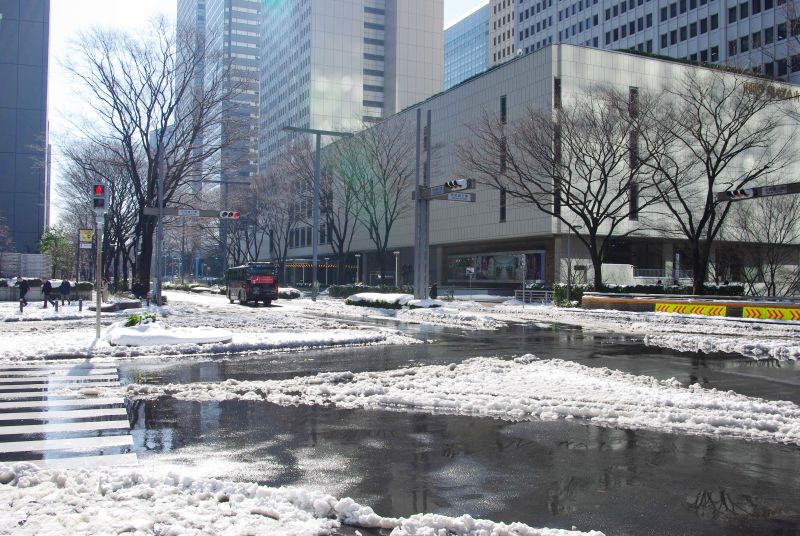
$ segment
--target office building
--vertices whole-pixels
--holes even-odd
[[[334,1],[286,0],[281,2],[268,2],[263,5],[261,71],[260,164],[263,170],[278,155],[288,135],[282,127],[291,126],[341,131],[360,130],[364,124],[374,123],[440,91],[443,79],[443,0],[340,0]]]
[[[725,64],[793,82],[800,82],[800,20],[797,7],[790,2],[778,0],[748,0],[731,3],[718,0],[586,0],[554,2],[550,0],[517,0],[516,8],[517,26],[516,36],[517,46],[527,53],[552,43],[572,43],[598,48],[621,50],[630,49],[694,61]]]
[[[24,253],[35,253],[47,218],[49,197],[46,190],[47,168],[47,101],[50,1],[46,0],[4,0],[0,5],[0,212],[10,228],[16,251]]]
[[[512,59],[516,54],[518,49],[516,41],[517,14],[516,7],[521,0],[490,0],[488,49],[487,59],[490,67]]]
[[[259,56],[261,0],[203,0],[205,5],[205,42],[210,55],[206,58],[203,73],[207,86],[227,75],[226,83],[235,88],[235,100],[225,104],[225,112],[220,115],[220,120],[203,134],[204,144],[224,144],[207,165],[214,173],[203,173],[206,179],[223,181],[223,199],[228,193],[224,183],[231,181],[246,181],[257,172],[258,154],[259,80],[258,74]]]
[[[485,113],[496,114],[512,124],[524,118],[530,109],[545,110],[585,93],[587,87],[611,87],[629,95],[632,87],[642,91],[661,91],[689,71],[704,77],[711,74],[708,69],[673,60],[645,57],[636,54],[563,44],[548,46],[492,69],[385,120],[389,125],[396,120],[415,125],[417,109],[421,110],[423,119],[431,112],[436,174],[432,186],[461,175],[462,169],[457,148],[469,143],[474,135],[469,126],[480,122]],[[502,190],[479,184],[475,188],[476,202],[433,201],[430,207],[430,279],[441,286],[466,286],[471,282],[482,287],[519,288],[522,280],[549,283],[564,281],[568,257],[586,269],[581,275],[591,281],[591,262],[586,249],[559,219],[535,208],[531,203],[516,201]],[[663,231],[676,223],[668,215],[648,212],[647,224],[631,217],[613,236],[615,245],[607,257],[603,275],[607,283],[626,284],[642,283],[651,284],[670,278],[677,259],[687,262],[690,257],[686,243],[679,232],[672,234]],[[398,265],[410,267],[413,257],[414,235],[414,209],[409,197],[413,186],[409,184],[407,211],[394,223],[388,243],[388,251],[399,251]],[[352,243],[350,263],[359,262],[359,280],[377,284],[378,264],[375,248],[365,229],[359,225]],[[296,242],[288,254],[295,259],[307,258],[311,251],[310,245]],[[787,125],[785,136],[800,150],[800,139],[790,137],[793,128]],[[795,164],[786,170],[786,176],[795,176],[799,167]],[[320,255],[330,255],[330,245],[320,245]],[[797,86],[788,88],[793,92],[800,92]],[[729,243],[723,247],[737,252]],[[526,263],[518,262],[524,254]],[[407,156],[413,163],[414,153]]]
[[[485,3],[444,30],[444,86],[445,90],[471,77],[484,71],[488,68],[489,12],[489,4]]]

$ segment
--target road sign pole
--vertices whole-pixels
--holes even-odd
[[[318,131],[315,136],[315,152],[314,183],[313,216],[312,241],[312,301],[316,301],[319,289],[318,272],[319,229],[320,223],[320,203],[321,177],[321,135]]]
[[[102,250],[103,230],[104,220],[103,213],[98,211],[96,214],[96,262],[95,285],[96,317],[96,339],[99,339],[101,335],[101,325],[102,283]]]

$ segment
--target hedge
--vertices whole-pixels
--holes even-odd
[[[407,285],[399,287],[387,286],[375,286],[353,285],[330,285],[328,288],[328,296],[336,298],[346,298],[352,295],[362,293],[376,293],[389,294],[394,293],[413,294],[413,287]]]
[[[402,309],[402,305],[398,303],[392,303],[382,302],[363,300],[356,301],[352,301],[348,299],[344,301],[348,305],[377,308],[388,309]]]
[[[74,284],[72,288],[72,290],[79,291],[90,291],[94,289],[94,284],[90,282],[84,281],[83,282],[79,282]]]

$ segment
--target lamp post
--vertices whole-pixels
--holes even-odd
[[[399,288],[400,284],[399,279],[399,259],[400,251],[395,251],[393,252],[395,257],[395,288]]]
[[[567,240],[567,255],[568,259],[567,274],[567,289],[566,296],[568,305],[571,300],[571,292],[572,272],[572,268],[571,266],[572,262],[570,237],[571,239],[572,229],[568,227]],[[582,225],[576,225],[573,229],[577,232],[582,229]]]
[[[289,131],[312,134],[315,134],[315,156],[314,179],[313,214],[312,241],[312,301],[316,301],[319,283],[317,277],[320,216],[320,191],[321,187],[320,183],[321,167],[321,136],[352,137],[353,133],[321,130],[289,126],[284,126],[283,129]]]
[[[358,284],[359,280],[359,275],[360,261],[361,255],[359,254],[355,254],[356,262],[356,271],[355,284]]]
[[[328,285],[328,279],[329,257],[325,257],[324,259],[325,263],[325,280],[326,288]]]

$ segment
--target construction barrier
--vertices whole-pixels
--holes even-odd
[[[772,307],[743,307],[742,316],[744,318],[766,319],[779,320],[787,320],[796,321],[800,320],[800,309],[795,309]]]
[[[655,308],[656,312],[699,315],[710,316],[727,316],[727,306],[711,305],[681,304],[671,303],[656,303]]]

